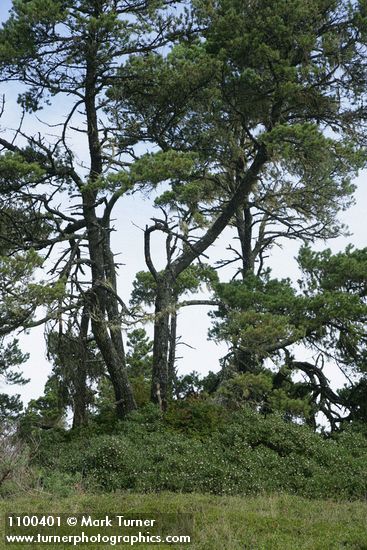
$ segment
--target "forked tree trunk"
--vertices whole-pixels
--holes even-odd
[[[132,389],[129,384],[122,341],[120,323],[118,319],[118,299],[115,293],[116,285],[116,276],[112,253],[110,249],[109,238],[108,220],[101,221],[96,215],[97,191],[87,187],[82,190],[83,202],[83,212],[86,223],[92,278],[91,301],[91,324],[96,343],[104,360],[114,389],[116,412],[118,418],[123,418],[136,407]],[[98,70],[97,51],[98,53],[97,36],[91,33],[88,56],[86,62],[85,97],[85,105],[87,117],[88,144],[91,164],[90,169],[89,183],[96,181],[101,175],[103,171],[102,149],[99,134],[96,100],[97,95],[96,84],[96,77]]]
[[[166,410],[168,398],[168,353],[170,337],[169,320],[172,307],[172,294],[174,282],[181,273],[212,244],[227,226],[238,210],[238,205],[245,202],[257,180],[258,176],[268,159],[265,146],[260,145],[257,153],[251,165],[244,173],[238,174],[237,181],[237,187],[232,196],[220,214],[202,237],[190,246],[185,248],[181,255],[166,268],[162,274],[158,275],[152,267],[150,252],[146,247],[146,259],[149,269],[154,274],[157,285],[155,308],[154,340],[153,353],[153,368],[151,392],[152,401],[160,404],[162,410]]]

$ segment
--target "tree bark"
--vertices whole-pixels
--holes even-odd
[[[174,305],[176,309],[171,313],[170,322],[170,339],[169,343],[168,364],[168,386],[169,396],[173,395],[173,391],[176,381],[176,374],[175,363],[176,357],[177,323],[177,298]]]
[[[109,284],[114,292],[116,288],[116,276],[112,253],[110,249],[108,220],[99,220],[96,214],[96,206],[97,192],[88,186],[82,190],[83,202],[83,212],[86,223],[92,278],[91,307],[91,321],[92,331],[109,373],[114,390],[116,402],[116,411],[118,418],[123,418],[136,407],[131,387],[128,380],[123,344],[121,334],[117,297],[112,295],[107,288]],[[89,183],[93,183],[102,175],[103,165],[98,129],[98,124],[96,104],[96,85],[98,68],[96,59],[97,47],[92,36],[86,70],[85,95],[89,150],[91,162],[90,166]]]
[[[240,242],[241,251],[242,271],[241,269],[243,280],[249,271],[253,272],[254,266],[252,247],[252,215],[249,207],[245,206],[243,209],[239,208],[235,217],[235,223],[239,240]]]
[[[254,269],[254,260],[252,246],[252,217],[250,208],[246,203],[243,208],[239,208],[236,214],[235,221],[238,236],[240,241],[242,268],[241,271],[243,282],[249,273],[253,273]],[[234,353],[234,366],[237,372],[241,373],[250,372],[256,372],[258,369],[258,364],[254,355],[248,351],[239,349]]]
[[[89,321],[89,314],[86,306],[85,306],[82,313],[82,317],[80,326],[78,359],[76,367],[76,373],[74,387],[73,406],[73,420],[72,427],[75,428],[85,425],[87,422],[87,361],[88,357],[87,346],[87,341]]]
[[[158,403],[162,411],[167,410],[169,383],[168,360],[169,345],[171,336],[170,331],[170,313],[173,306],[172,301],[172,289],[174,282],[172,275],[167,270],[163,274],[158,276],[157,281],[157,290],[155,304],[154,340],[153,347],[153,370],[152,375],[151,398],[153,402]]]

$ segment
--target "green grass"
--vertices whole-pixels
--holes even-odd
[[[42,495],[37,495],[0,501],[0,511],[2,515],[6,512],[27,513],[88,513],[99,515],[109,513],[126,514],[132,511],[144,513],[192,513],[194,517],[193,545],[187,546],[165,546],[164,548],[185,548],[216,550],[240,550],[244,549],[265,550],[292,550],[367,549],[367,503],[358,501],[350,502],[336,502],[324,500],[309,500],[295,496],[283,495],[251,497],[229,497],[207,496],[196,494],[175,494],[169,493],[140,495],[134,494],[116,493],[107,495],[80,495],[63,499]],[[0,548],[21,548],[25,550],[26,546],[5,545],[3,536],[4,522],[1,521],[2,528]],[[113,548],[113,546],[97,546],[83,544],[79,548]],[[159,545],[136,545],[135,548],[163,548]],[[63,548],[63,546],[43,545],[38,548]]]

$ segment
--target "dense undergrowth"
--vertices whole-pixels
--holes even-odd
[[[286,421],[278,415],[263,416],[247,408],[231,412],[209,401],[178,402],[163,419],[154,406],[150,405],[132,415],[125,422],[95,421],[81,431],[55,429],[33,432],[28,443],[30,467],[29,483],[46,492],[67,496],[77,491],[106,492],[124,490],[135,492],[190,492],[234,495],[285,492],[312,498],[365,499],[367,494],[367,439],[363,433],[347,429],[332,437],[315,433],[307,427]],[[16,491],[19,486],[10,480],[1,486],[3,496]]]

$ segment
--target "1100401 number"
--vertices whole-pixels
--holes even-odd
[[[34,515],[8,515],[8,527],[40,527],[38,526],[46,527],[51,527],[55,526],[60,527],[61,525],[61,520],[60,516],[44,515],[40,516]]]

